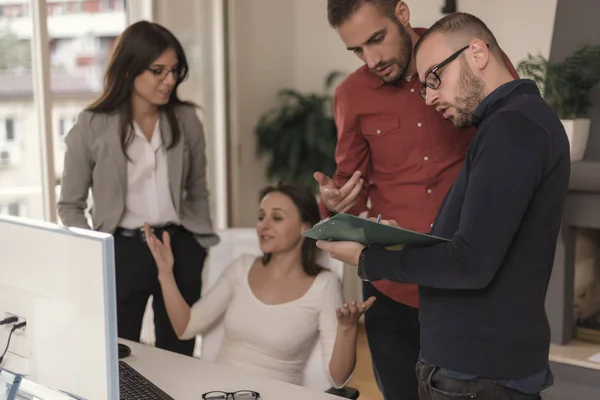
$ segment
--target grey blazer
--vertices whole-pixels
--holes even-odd
[[[90,229],[84,213],[87,207],[88,190],[92,189],[93,204],[91,212],[93,224],[92,229],[112,234],[117,228],[125,209],[127,185],[127,166],[120,142],[120,118],[117,113],[105,114],[82,111],[75,124],[65,138],[66,149],[60,196],[58,203],[58,212],[63,224],[69,226]],[[177,145],[167,151],[167,159],[169,178],[169,186],[174,205],[183,226],[196,235],[200,243],[206,247],[217,244],[219,240],[213,229],[209,211],[209,196],[206,179],[205,139],[202,125],[193,107],[181,105],[176,108],[175,112],[181,133],[181,139]],[[159,124],[165,143],[170,143],[172,134],[166,115],[161,114]]]

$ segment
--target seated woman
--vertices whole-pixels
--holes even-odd
[[[355,366],[357,325],[358,318],[374,303],[374,296],[360,304],[343,304],[341,284],[335,274],[317,264],[318,250],[314,240],[303,237],[301,233],[320,221],[318,205],[312,192],[307,189],[289,185],[266,188],[261,194],[257,230],[263,257],[243,256],[233,262],[204,297],[190,308],[182,297],[173,274],[174,260],[168,233],[163,233],[162,242],[146,227],[147,243],[158,265],[158,275],[168,314],[176,334],[183,339],[188,339],[209,329],[224,314],[224,338],[217,361],[245,368],[276,379],[300,385],[302,381],[304,368],[317,339],[321,342],[325,370],[333,387],[340,388],[347,384]]]

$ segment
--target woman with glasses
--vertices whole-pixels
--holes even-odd
[[[143,316],[148,299],[152,294],[157,347],[192,356],[195,340],[179,341],[169,322],[156,273],[156,265],[148,249],[143,228],[146,222],[156,234],[169,233],[177,262],[174,266],[174,275],[185,301],[191,305],[200,298],[202,270],[207,247],[218,243],[210,218],[205,166],[205,139],[202,125],[195,113],[195,105],[178,99],[177,88],[188,75],[187,61],[181,45],[172,33],[158,24],[142,21],[128,27],[119,38],[114,49],[106,72],[104,90],[100,97],[78,116],[76,123],[65,138],[66,150],[58,211],[62,223],[70,227],[91,228],[86,217],[88,193],[91,189],[91,227],[95,230],[114,234],[116,271],[118,327],[119,337],[139,342]]]
[[[223,317],[224,338],[218,353],[217,362],[235,366],[275,379],[295,384],[302,385],[304,368],[317,340],[321,343],[323,366],[332,386],[340,388],[346,385],[354,368],[356,353],[357,320],[376,301],[373,296],[363,303],[343,304],[341,284],[335,274],[317,263],[318,251],[315,240],[301,236],[303,232],[320,221],[320,211],[314,195],[310,189],[289,185],[282,185],[262,190],[256,231],[263,256],[258,258],[251,255],[243,255],[231,263],[204,297],[190,307],[173,272],[178,262],[172,238],[167,231],[158,237],[147,228],[148,244],[157,263],[159,279],[168,313],[178,337],[189,339],[208,330]],[[224,393],[217,393],[206,399],[215,399]]]

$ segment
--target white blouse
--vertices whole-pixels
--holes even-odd
[[[182,338],[191,339],[197,334],[207,331],[223,315],[224,338],[216,362],[233,365],[250,370],[275,379],[301,385],[305,365],[317,340],[321,343],[323,366],[331,384],[335,387],[340,387],[333,382],[329,369],[329,364],[333,351],[337,330],[336,307],[343,304],[341,283],[335,274],[327,270],[320,273],[303,296],[293,301],[276,305],[265,304],[255,297],[250,287],[248,277],[250,269],[255,260],[254,256],[244,255],[233,261],[207,294],[192,306],[190,320]]]
[[[150,142],[146,137],[137,123],[133,121],[134,131],[134,136],[126,151],[131,159],[127,161],[127,184],[125,209],[119,226],[128,229],[137,229],[143,227],[146,221],[152,226],[160,226],[169,223],[179,223],[179,217],[177,213],[170,193],[168,175],[167,150],[163,143],[158,119]]]

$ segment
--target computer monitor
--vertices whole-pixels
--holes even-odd
[[[118,400],[118,362],[116,316],[116,294],[114,270],[114,243],[111,235],[87,230],[67,228],[45,222],[9,217],[0,217],[0,319],[4,319],[9,313],[26,319],[27,324],[24,331],[15,331],[7,353],[1,367],[14,372],[26,374],[34,382],[58,389],[89,400]],[[8,328],[0,326],[0,353],[6,345]]]

